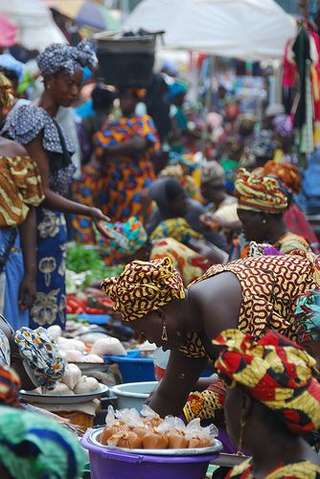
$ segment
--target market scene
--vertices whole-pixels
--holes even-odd
[[[320,479],[320,0],[0,0],[0,479]]]

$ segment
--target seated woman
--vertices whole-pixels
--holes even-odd
[[[277,179],[271,176],[266,176],[263,169],[258,169],[251,173],[241,168],[238,173],[235,185],[236,192],[238,199],[238,215],[242,224],[245,238],[248,242],[254,241],[258,243],[266,243],[270,244],[282,253],[287,254],[297,249],[304,251],[309,251],[310,247],[306,240],[302,237],[288,231],[286,223],[284,219],[284,215],[288,207],[288,198],[286,193]],[[241,257],[247,257],[250,245],[244,247],[241,253]]]
[[[104,258],[105,264],[124,264],[135,259],[138,260],[161,259],[165,257],[170,257],[176,269],[180,272],[185,286],[202,275],[212,263],[210,259],[210,254],[206,257],[202,256],[192,249],[184,244],[191,239],[190,232],[192,232],[184,220],[177,221],[172,229],[162,230],[158,230],[158,236],[152,236],[149,238],[141,222],[135,217],[131,217],[126,223],[116,223],[114,226],[116,230],[127,239],[127,245],[120,245],[116,240],[106,237],[106,231],[101,230],[101,226],[98,223],[98,228],[102,234],[97,233],[97,241],[101,254]]]
[[[205,212],[205,208],[198,202],[188,197],[185,191],[177,179],[173,178],[163,178],[154,182],[149,191],[149,196],[156,204],[157,208],[152,215],[146,227],[148,234],[158,236],[155,229],[160,228],[168,229],[168,224],[170,229],[175,230],[175,222],[183,220],[188,226],[190,231],[192,230],[199,235],[193,235],[193,237],[203,238],[219,248],[225,250],[226,245],[224,236],[210,231],[201,223],[200,218]],[[170,236],[167,232],[166,237]]]
[[[227,476],[228,479],[256,479],[260,478],[271,479],[315,479],[320,477],[320,457],[308,443],[306,437],[320,429],[320,383],[316,377],[315,360],[296,344],[274,332],[269,332],[257,342],[251,336],[245,335],[235,328],[221,333],[213,342],[224,348],[215,364],[218,371],[225,379],[227,389],[224,407],[227,431],[240,451],[245,451],[253,457],[233,469]]]
[[[173,267],[169,258],[149,262],[135,261],[127,265],[120,276],[106,279],[102,286],[106,293],[114,303],[114,309],[120,313],[124,321],[129,321],[137,333],[166,350],[171,349],[171,354],[165,376],[151,400],[151,407],[162,415],[173,414],[180,414],[188,396],[209,358],[216,359],[217,349],[212,346],[211,340],[224,330],[230,328],[239,328],[242,332],[251,334],[258,338],[264,335],[268,329],[275,329],[290,338],[303,342],[305,347],[310,349],[316,357],[320,357],[319,342],[305,333],[304,322],[295,320],[295,305],[298,298],[309,290],[315,290],[319,278],[316,257],[311,254],[303,256],[292,255],[250,257],[223,265],[212,266],[199,280],[185,289],[180,275]]]

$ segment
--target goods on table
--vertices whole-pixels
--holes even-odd
[[[61,352],[63,357],[67,362],[86,363],[104,363],[103,357],[106,355],[127,355],[126,350],[118,339],[106,335],[96,334],[98,335],[91,334],[91,342],[85,342],[82,340],[75,338],[71,339],[63,337],[61,328],[55,325],[48,328],[48,334],[51,339],[55,341]]]
[[[81,371],[77,365],[73,364],[67,364],[66,366],[64,375],[60,382],[57,383],[54,388],[47,393],[54,396],[57,395],[65,395],[67,396],[75,394],[86,394],[95,392],[99,386],[99,382],[95,378],[89,377],[82,375]],[[40,394],[43,394],[43,390],[39,388],[34,391]]]
[[[147,406],[144,407],[140,415],[136,409],[125,409],[121,411],[115,411],[110,405],[106,419],[106,425],[99,438],[100,444],[116,447],[130,449],[183,449],[204,448],[212,446],[214,442],[214,436],[218,434],[213,425],[206,428],[201,427],[199,419],[193,420],[186,426],[182,420],[176,417],[168,416],[163,420]]]

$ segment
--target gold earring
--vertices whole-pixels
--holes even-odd
[[[237,450],[236,454],[240,456],[244,456],[243,452],[242,454],[243,438],[244,430],[246,423],[245,419],[242,417],[241,416],[240,426],[240,430],[239,441]]]
[[[161,339],[162,341],[166,342],[168,341],[168,337],[167,330],[165,322],[163,324]]]

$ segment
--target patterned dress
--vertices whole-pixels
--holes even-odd
[[[21,250],[18,226],[21,225],[28,215],[29,208],[38,206],[44,198],[39,172],[36,163],[27,156],[3,157],[0,157],[0,258],[6,258],[5,264],[0,275],[0,313],[3,313],[15,330],[22,326],[29,326],[29,311],[19,308],[19,288],[24,275],[23,255]]]
[[[63,214],[40,206],[37,210],[37,243],[38,247],[37,256],[38,269],[37,274],[37,292],[36,299],[31,311],[31,327],[36,328],[40,326],[49,326],[53,324],[58,324],[64,327],[65,321],[65,264],[64,259],[67,236],[66,222]],[[27,145],[41,134],[43,147],[48,156],[50,173],[49,178],[49,185],[52,190],[64,196],[68,194],[75,168],[70,159],[74,149],[69,141],[53,118],[42,108],[29,104],[17,108],[8,115],[3,132],[9,138],[23,145]]]
[[[267,479],[320,479],[320,466],[313,464],[308,461],[301,461],[301,462],[279,467],[265,477]],[[251,459],[245,461],[241,464],[239,466],[235,466],[226,477],[226,479],[254,479],[252,468]]]
[[[257,338],[261,337],[268,329],[273,329],[296,341],[297,325],[294,321],[294,311],[297,298],[308,290],[316,287],[314,276],[315,265],[311,258],[300,256],[270,256],[250,257],[222,265],[213,265],[197,282],[210,278],[224,272],[232,272],[240,282],[242,293],[242,300],[239,315],[238,328],[243,332],[248,333]],[[195,333],[190,333],[186,344],[180,350],[189,357],[206,357],[206,352],[199,336]]]
[[[131,139],[135,136],[139,136],[147,141],[148,145],[147,151],[138,157],[126,157],[104,160],[99,170],[88,165],[84,168],[81,180],[76,184],[73,190],[73,196],[75,200],[101,208],[106,215],[111,217],[114,222],[118,221],[125,222],[133,215],[141,219],[143,211],[142,194],[143,190],[149,187],[155,178],[155,174],[150,157],[159,147],[157,134],[152,119],[146,115],[127,118],[123,117],[116,121],[112,121],[104,130],[97,133],[95,137],[97,159],[102,157],[104,148],[122,143]],[[76,237],[79,241],[93,241],[91,226],[86,219],[76,219],[72,221]]]

